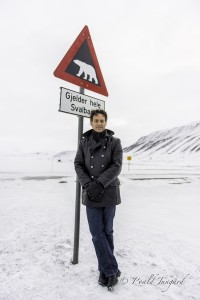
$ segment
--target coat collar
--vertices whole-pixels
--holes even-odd
[[[93,129],[86,131],[83,135],[84,138],[88,138],[89,139],[92,135],[92,133]],[[106,129],[106,132],[105,137],[109,137],[115,134],[114,133],[112,130]]]

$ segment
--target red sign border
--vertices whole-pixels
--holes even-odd
[[[63,58],[54,72],[54,76],[84,88],[103,95],[108,97],[108,93],[103,77],[98,61],[92,41],[88,26],[86,24],[76,39]],[[91,82],[91,83],[81,78],[72,75],[65,72],[66,69],[71,62],[77,52],[85,40],[87,40],[87,41],[89,48],[94,64],[95,69],[100,82],[100,86],[97,85]]]

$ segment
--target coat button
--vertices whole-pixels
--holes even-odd
[[[93,166],[90,167],[93,168]]]

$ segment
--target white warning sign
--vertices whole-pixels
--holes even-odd
[[[89,118],[91,113],[91,110],[101,109],[105,110],[105,101],[85,95],[65,88],[61,87],[60,100],[60,104],[59,111],[62,112],[73,114]]]

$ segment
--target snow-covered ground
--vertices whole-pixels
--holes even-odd
[[[75,202],[75,175],[73,167],[73,161],[70,156],[64,161],[58,163],[56,155],[52,160],[52,155],[39,153],[26,155],[11,155],[2,154],[0,160],[0,300],[63,300],[78,299],[89,300],[116,299],[157,300],[164,299],[169,300],[200,299],[200,236],[199,232],[200,224],[200,165],[193,161],[170,161],[133,160],[129,171],[126,159],[120,176],[121,186],[122,204],[118,206],[115,221],[115,253],[122,273],[119,283],[112,292],[107,291],[106,287],[99,286],[97,282],[98,277],[97,262],[85,214],[85,207],[81,206],[79,263],[75,265],[71,264],[73,253],[74,218]]]

